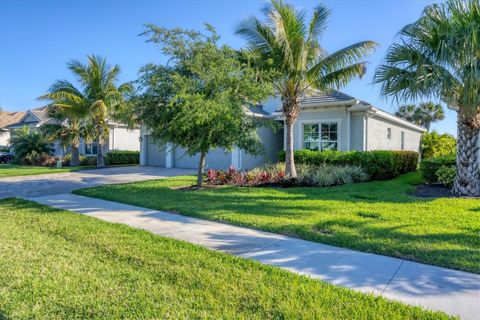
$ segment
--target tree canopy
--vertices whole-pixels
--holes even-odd
[[[206,153],[217,148],[228,150],[238,147],[253,155],[263,151],[263,147],[256,132],[260,120],[249,114],[248,106],[263,100],[272,93],[271,86],[262,81],[264,75],[250,65],[249,54],[238,52],[227,46],[218,44],[219,37],[212,26],[206,25],[207,33],[180,29],[167,29],[149,24],[143,34],[148,37],[148,41],[159,45],[161,52],[169,58],[167,65],[148,64],[141,69],[138,83],[139,91],[133,103],[137,118],[148,128],[150,134],[159,144],[164,145],[169,142],[178,147],[184,148],[189,155],[200,154],[198,185],[201,185]]]

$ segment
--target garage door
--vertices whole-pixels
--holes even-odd
[[[226,152],[222,149],[217,149],[208,153],[206,157],[206,167],[213,169],[221,169],[226,170],[231,164],[231,152]],[[182,168],[197,169],[199,164],[200,158],[199,154],[192,156],[188,156],[183,148],[175,148],[174,153],[174,167],[178,168]]]
[[[165,146],[160,146],[154,139],[149,136],[146,136],[147,141],[147,145],[146,160],[148,166],[160,166],[165,167],[166,165],[166,150]]]

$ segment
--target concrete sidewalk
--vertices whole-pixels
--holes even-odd
[[[67,194],[51,196],[39,197],[29,199],[39,203],[76,212],[111,222],[120,223],[147,230],[159,235],[186,241],[246,258],[251,258],[266,264],[277,266],[296,273],[302,274],[337,285],[365,292],[380,294],[388,298],[434,310],[440,310],[452,315],[457,315],[464,319],[480,319],[480,275],[377,255],[364,253],[297,239],[275,234],[208,221],[113,202]]]

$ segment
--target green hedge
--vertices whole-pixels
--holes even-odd
[[[456,158],[455,154],[450,156],[444,156],[427,159],[422,160],[420,164],[420,170],[423,178],[425,182],[430,184],[439,183],[438,179],[437,172],[441,167],[446,166],[446,167],[455,166],[456,162]]]
[[[105,164],[108,165],[120,165],[135,164],[139,164],[140,154],[138,151],[111,151],[106,153],[105,158]]]
[[[357,165],[362,167],[369,175],[371,180],[383,180],[393,178],[401,174],[416,170],[418,165],[418,153],[411,151],[384,151],[382,150],[361,152],[363,151],[350,151],[346,152],[336,151],[326,151],[296,150],[294,153],[295,163],[302,164],[321,165],[325,164],[344,165]],[[285,158],[285,151],[281,151],[278,156],[280,160]]]

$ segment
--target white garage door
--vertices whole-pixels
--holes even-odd
[[[166,165],[166,150],[165,146],[160,146],[154,139],[149,136],[146,136],[147,141],[146,160],[148,166],[158,166],[165,167]]]

